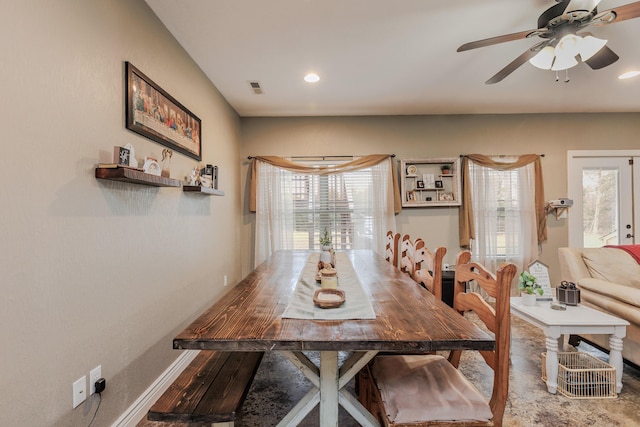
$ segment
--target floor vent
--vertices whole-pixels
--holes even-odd
[[[259,82],[257,81],[249,81],[250,87],[251,87],[255,94],[262,94],[263,92]]]

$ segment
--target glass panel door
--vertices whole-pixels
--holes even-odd
[[[633,157],[629,156],[612,157],[598,156],[588,156],[584,157],[569,155],[569,198],[574,199],[574,205],[569,210],[569,246],[574,247],[600,247],[606,245],[634,244],[633,189],[633,175],[632,164]]]

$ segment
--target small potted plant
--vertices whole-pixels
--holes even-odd
[[[451,165],[447,164],[441,166],[441,171],[443,175],[447,175],[451,174]]]
[[[518,289],[521,291],[522,301],[524,305],[536,305],[537,296],[542,296],[544,292],[542,288],[537,282],[537,278],[528,272],[524,271],[519,275],[518,285]]]
[[[330,233],[329,233],[327,228],[325,227],[322,234],[320,236],[320,241],[319,239],[320,244],[323,248],[327,247],[327,251],[330,248],[332,241]]]
[[[331,247],[332,241],[331,236],[327,228],[325,227],[320,237],[319,241],[322,249],[320,257],[320,261],[324,263],[332,263],[332,245]]]

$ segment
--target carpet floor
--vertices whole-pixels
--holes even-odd
[[[553,395],[547,392],[545,383],[541,380],[541,355],[545,350],[545,338],[540,330],[515,317],[512,320],[512,344],[509,399],[502,425],[509,427],[540,426],[544,427],[577,426],[605,427],[616,426],[640,426],[640,370],[625,364],[623,372],[623,389],[616,398],[596,399],[572,399],[559,394]],[[236,425],[242,427],[257,427],[274,426],[311,388],[310,382],[286,359],[275,351],[265,355],[245,402],[241,419]],[[491,388],[490,371],[475,352],[463,356],[460,367],[481,391],[489,395]],[[575,350],[587,352],[607,361],[609,356],[583,342]],[[341,407],[339,426],[348,427],[360,425]],[[306,427],[319,427],[317,407],[299,425]],[[174,424],[147,424],[143,420],[138,427],[149,425],[168,427]],[[354,385],[353,379],[347,386],[353,393]]]

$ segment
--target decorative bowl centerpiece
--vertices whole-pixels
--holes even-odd
[[[319,289],[315,291],[313,299],[315,305],[320,308],[325,309],[336,308],[344,304],[345,300],[345,295],[344,291],[336,289]]]

